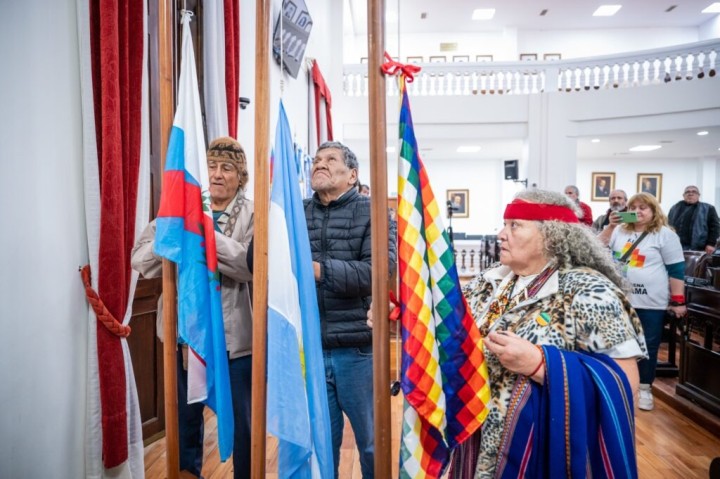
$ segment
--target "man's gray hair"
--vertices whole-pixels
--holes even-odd
[[[353,169],[359,170],[359,165],[355,154],[345,145],[340,142],[334,141],[325,142],[318,147],[318,152],[322,150],[327,149],[333,148],[341,150],[343,153],[343,158],[345,163],[348,168]]]
[[[549,260],[556,261],[560,270],[569,269],[577,267],[586,267],[598,271],[623,290],[628,291],[627,283],[620,274],[608,248],[602,244],[590,228],[579,223],[567,223],[559,221],[536,221],[543,238],[545,254]],[[541,203],[562,206],[572,209],[576,214],[580,213],[579,207],[571,200],[563,194],[557,192],[537,189],[528,189],[518,192],[516,198],[535,203]]]
[[[613,193],[618,192],[622,193],[622,194],[624,197],[625,201],[627,201],[628,197],[626,192],[622,189],[616,189],[610,192],[610,196],[612,196]]]
[[[579,196],[579,189],[574,185],[569,185],[564,189],[572,189],[572,190],[575,194]]]

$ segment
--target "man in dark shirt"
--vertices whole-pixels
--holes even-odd
[[[668,216],[670,225],[674,228],[680,238],[683,250],[703,251],[708,254],[713,253],[717,241],[720,236],[720,220],[714,206],[699,201],[700,196],[699,187],[690,185],[685,188],[683,195],[683,200],[675,204],[670,210]]]

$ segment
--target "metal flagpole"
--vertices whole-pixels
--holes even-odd
[[[389,349],[388,294],[387,279],[389,275],[388,264],[388,226],[387,185],[386,134],[386,97],[385,78],[380,67],[384,60],[385,42],[384,18],[385,4],[384,0],[368,0],[368,60],[370,151],[370,182],[373,193],[371,198],[372,258],[372,314],[375,319],[373,329],[373,368],[375,447],[375,477],[391,478],[391,445]]]
[[[177,341],[177,297],[175,264],[166,259],[162,259],[163,321],[164,402],[165,406],[166,456],[167,479],[175,479],[179,478],[179,452],[176,349]],[[160,107],[160,146],[161,170],[163,172],[169,138],[174,116],[172,38],[173,1],[168,0],[158,0],[159,93]]]
[[[256,479],[265,478],[266,432],[266,405],[267,395],[266,372],[268,281],[268,227],[269,205],[269,120],[270,116],[269,103],[269,28],[270,0],[256,0],[255,91],[255,120],[254,203],[255,213],[254,218],[253,327],[252,391],[251,450],[251,476]]]

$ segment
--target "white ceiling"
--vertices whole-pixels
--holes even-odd
[[[386,24],[387,33],[427,33],[500,31],[506,28],[530,30],[553,30],[602,29],[654,27],[697,27],[718,15],[700,13],[715,0],[628,0],[622,1],[586,0],[386,0],[386,18],[395,16],[399,21]],[[577,158],[644,158],[688,158],[720,155],[720,127],[708,125],[709,136],[696,136],[698,129],[604,136],[599,143],[591,143],[591,138],[578,138]],[[474,135],[465,140],[452,135],[429,135],[424,136],[421,148],[424,160],[436,158],[455,159],[471,157],[477,160],[520,157],[525,147],[525,138],[504,138],[479,140]],[[353,31],[359,36],[367,33],[367,0],[346,0],[345,5],[349,10]],[[602,4],[623,4],[617,14],[611,17],[593,17],[592,13]],[[488,21],[473,21],[470,16],[475,8],[496,8],[495,18]],[[662,143],[662,149],[647,153],[632,153],[627,150],[634,145]],[[346,137],[350,147],[359,152],[367,150],[367,139]],[[479,153],[463,154],[455,152],[459,145],[480,145],[483,149]],[[673,5],[677,6],[670,12],[664,11]],[[540,17],[540,11],[547,9],[546,15]],[[421,13],[426,13],[426,18],[421,20]],[[392,145],[394,140],[388,140],[388,145]],[[395,131],[389,124],[388,131]]]
[[[711,19],[715,14],[702,14],[702,10],[715,0],[626,0],[622,1],[588,0],[386,0],[386,12],[398,19],[397,25],[388,23],[387,30],[405,33],[474,32],[495,31],[511,28],[538,30],[563,30],[601,28],[672,27],[696,27]],[[349,0],[350,11],[354,32],[359,35],[367,33],[367,0]],[[621,4],[622,8],[613,17],[593,17],[592,13],[602,4]],[[470,16],[476,8],[496,8],[495,18],[487,21],[473,21]],[[670,12],[664,11],[673,5],[677,7]],[[540,12],[546,9],[546,15],[540,17]],[[422,12],[427,14],[425,19],[421,19]]]

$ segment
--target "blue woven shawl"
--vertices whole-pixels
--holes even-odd
[[[585,478],[637,478],[637,470],[634,434],[634,418],[632,393],[625,374],[613,360],[602,354],[564,351],[552,346],[543,347],[546,364],[545,386],[540,385],[523,377],[516,384],[507,414],[495,476],[502,478]]]

